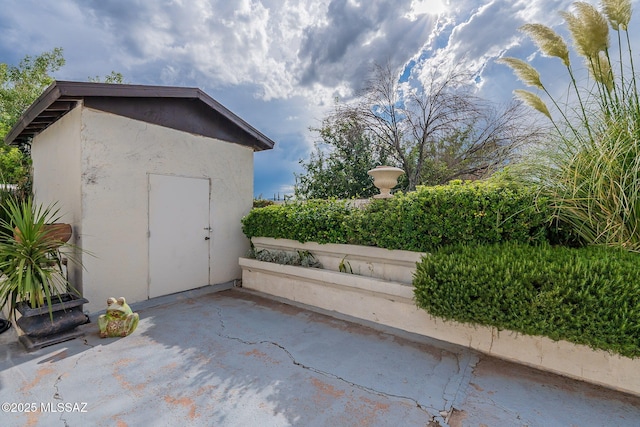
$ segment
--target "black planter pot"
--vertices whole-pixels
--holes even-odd
[[[0,334],[8,330],[11,326],[11,322],[8,320],[4,319],[0,319]]]
[[[59,302],[58,296],[52,297],[51,316],[48,306],[32,309],[24,302],[18,303],[17,309],[21,316],[15,322],[23,333],[19,337],[20,342],[30,351],[72,339],[82,335],[82,331],[76,330],[77,326],[87,323],[89,318],[82,312],[82,305],[89,302],[87,299],[71,294],[64,294],[59,297],[63,300]]]

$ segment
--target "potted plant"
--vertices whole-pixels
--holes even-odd
[[[87,322],[87,317],[82,311],[82,304],[87,303],[73,287],[64,273],[64,266],[67,261],[82,265],[79,259],[71,254],[78,249],[66,242],[70,236],[70,226],[51,225],[60,222],[59,210],[53,205],[48,206],[34,205],[32,198],[20,201],[10,198],[4,201],[5,218],[0,218],[0,270],[2,274],[0,281],[0,305],[8,307],[9,317],[21,330],[20,341],[30,350],[74,338],[80,334],[74,329],[79,325]],[[64,247],[68,249],[63,256],[61,251]]]

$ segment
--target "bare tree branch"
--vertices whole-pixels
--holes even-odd
[[[335,114],[360,122],[370,137],[370,142],[386,148],[399,167],[404,169],[408,183],[406,188],[411,191],[419,184],[440,184],[456,178],[474,179],[487,175],[505,164],[518,153],[521,145],[536,141],[542,137],[544,130],[532,122],[526,110],[519,104],[514,103],[500,108],[479,98],[472,93],[469,74],[454,70],[444,74],[434,71],[422,87],[412,87],[408,84],[400,82],[398,74],[388,66],[377,65],[358,102],[338,108]]]

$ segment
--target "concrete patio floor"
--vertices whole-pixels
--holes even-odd
[[[640,426],[640,398],[545,373],[484,356],[466,349],[386,329],[374,328],[268,299],[237,288],[213,293],[211,287],[133,305],[142,320],[133,335],[119,339],[99,339],[96,322],[81,326],[87,334],[74,340],[26,353],[17,341],[13,328],[0,336],[0,402],[4,402],[0,416],[0,426],[401,426]]]

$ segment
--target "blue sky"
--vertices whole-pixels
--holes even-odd
[[[565,84],[558,62],[536,54],[535,46],[517,30],[524,23],[537,22],[560,29],[563,21],[557,11],[568,9],[572,1],[556,0],[167,0],[2,0],[3,11],[0,17],[0,62],[15,64],[26,55],[36,55],[57,47],[63,47],[66,65],[54,75],[57,79],[86,81],[90,77],[107,75],[113,70],[122,73],[128,83],[199,87],[276,142],[275,150],[256,153],[254,193],[266,197],[293,192],[294,172],[301,173],[299,160],[307,158],[317,136],[311,131],[333,107],[335,98],[348,102],[360,90],[373,64],[389,64],[407,77],[419,79],[434,68],[461,67],[476,73],[477,93],[496,102],[508,102],[513,89],[522,87],[508,68],[494,62],[503,55],[532,60],[550,86]],[[631,26],[637,26],[638,17],[634,16]]]

